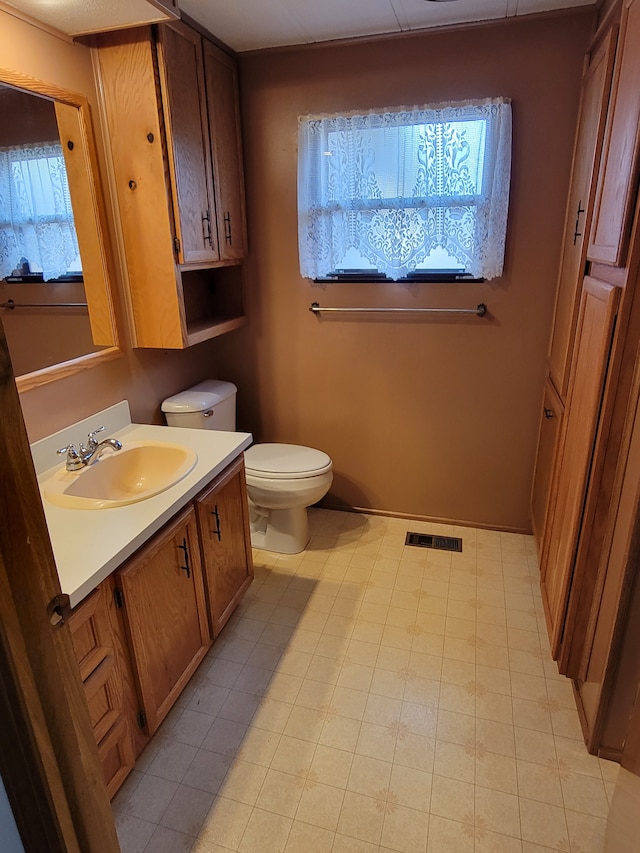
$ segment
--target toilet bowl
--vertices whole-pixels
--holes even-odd
[[[306,446],[274,443],[252,445],[245,453],[246,478],[250,512],[251,539],[254,547],[286,554],[300,553],[309,542],[307,508],[322,499],[328,492],[333,480],[332,461],[326,453]]]
[[[294,554],[304,550],[309,540],[307,508],[322,499],[327,493],[333,481],[332,460],[326,453],[306,446],[274,443],[253,444],[245,453],[246,479],[250,513],[251,540],[254,547],[279,553]],[[230,382],[208,380],[164,400],[161,407],[169,426],[235,431],[235,407],[237,388]]]

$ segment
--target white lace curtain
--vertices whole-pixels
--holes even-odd
[[[463,103],[440,104],[392,112],[300,118],[299,125],[298,193],[300,266],[303,277],[321,278],[339,270],[348,251],[354,250],[377,270],[395,281],[417,269],[434,249],[445,249],[470,275],[487,279],[502,275],[509,192],[511,153],[511,103],[503,98]]]
[[[45,280],[56,278],[65,273],[79,252],[64,158],[60,142],[0,148],[0,279],[10,274],[27,259],[32,270],[41,269]]]

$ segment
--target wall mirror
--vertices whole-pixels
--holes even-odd
[[[110,264],[104,207],[87,101],[85,97],[0,68],[0,279],[0,313],[20,391],[67,376],[119,355],[110,281]]]

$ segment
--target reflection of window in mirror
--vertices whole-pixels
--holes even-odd
[[[74,185],[70,185],[65,158],[81,140],[76,143],[64,136],[70,151],[64,150],[57,117],[59,109],[54,101],[37,93],[0,83],[0,265],[0,303],[2,320],[13,364],[15,374],[21,376],[105,350],[94,343],[83,276],[81,254],[73,213]]]
[[[0,277],[9,282],[38,282],[81,277],[82,270],[65,162],[58,132],[54,104],[50,101],[0,84],[0,114],[11,118],[0,126]]]

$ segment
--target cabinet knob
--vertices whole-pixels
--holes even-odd
[[[548,420],[552,420],[555,415],[552,409],[545,407],[543,411],[544,411],[544,417]]]

